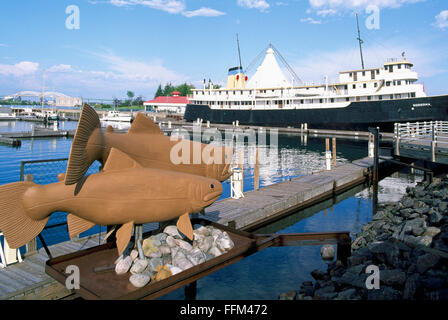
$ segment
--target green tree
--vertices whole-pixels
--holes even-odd
[[[163,96],[171,96],[172,92],[175,91],[176,88],[170,83],[169,83],[165,85],[163,92]]]
[[[186,96],[191,94],[192,92],[192,90],[191,89],[195,87],[191,85],[186,84],[188,83],[184,83],[176,87],[176,91],[179,91],[181,96]]]
[[[155,94],[154,98],[156,98],[160,96],[163,96],[164,92],[162,89],[162,87],[160,83],[158,87],[158,88]]]
[[[129,99],[128,102],[129,100],[129,105],[132,105],[132,100],[135,95],[133,91],[127,91],[127,95]]]

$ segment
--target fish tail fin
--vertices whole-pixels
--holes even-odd
[[[100,160],[102,152],[101,130],[100,120],[98,115],[94,109],[88,104],[84,104],[83,107],[75,135],[73,139],[64,182],[67,185],[76,184],[84,175],[95,160]],[[88,144],[91,137],[96,139],[95,143]],[[97,134],[100,137],[96,137]]]
[[[8,243],[11,248],[19,248],[38,236],[45,226],[49,218],[49,216],[39,221],[34,220],[28,217],[22,203],[22,197],[25,192],[35,184],[31,182],[17,182],[0,186],[0,229],[3,233]]]

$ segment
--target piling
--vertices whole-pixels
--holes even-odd
[[[331,155],[330,146],[330,142],[329,138],[326,138],[325,143],[326,141],[326,170],[331,170]]]
[[[259,188],[259,162],[258,158],[259,154],[258,149],[257,147],[255,150],[255,158],[254,175],[254,190],[258,190]]]
[[[336,138],[332,138],[332,143],[333,159],[333,166],[336,166],[336,153],[337,155],[336,150]]]

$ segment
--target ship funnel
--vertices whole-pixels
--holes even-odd
[[[246,86],[247,77],[244,73],[242,67],[235,67],[229,69],[227,81],[227,86],[226,84],[227,89],[244,89]]]

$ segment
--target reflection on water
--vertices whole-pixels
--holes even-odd
[[[110,126],[115,129],[122,130],[127,130],[131,127],[131,123],[129,122],[123,122],[109,121],[105,121],[101,120],[101,127],[105,127]]]

